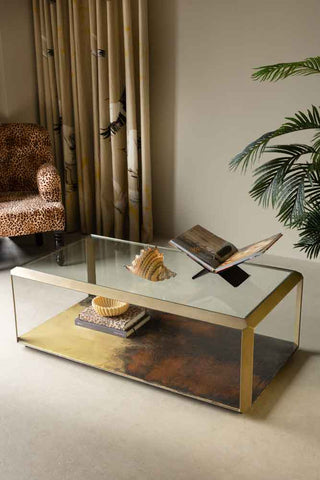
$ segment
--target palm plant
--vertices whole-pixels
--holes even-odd
[[[250,167],[254,167],[253,174],[255,179],[249,194],[264,207],[271,206],[278,210],[277,216],[284,225],[290,228],[297,228],[299,232],[299,241],[294,245],[306,253],[309,258],[318,256],[320,252],[320,108],[313,106],[305,112],[300,111],[292,117],[286,117],[285,121],[278,129],[265,133],[246,147],[230,161],[230,168],[234,170],[240,167],[244,173]],[[290,76],[320,74],[320,57],[314,57],[298,62],[278,64],[258,67],[251,77],[259,81],[277,81]],[[270,146],[269,142],[276,137],[303,130],[314,130],[313,137],[310,145],[297,143],[293,144],[279,144]],[[274,159],[265,162],[257,167],[253,165],[267,152],[276,154]]]

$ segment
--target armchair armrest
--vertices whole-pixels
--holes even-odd
[[[61,186],[60,177],[57,170],[54,165],[49,163],[46,163],[41,165],[38,169],[37,174],[37,184],[40,196],[45,200],[49,202],[58,202],[62,200],[61,190]]]

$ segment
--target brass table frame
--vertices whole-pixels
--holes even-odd
[[[243,413],[248,411],[252,404],[253,377],[254,331],[257,326],[281,301],[292,289],[296,287],[296,305],[294,343],[297,350],[300,342],[301,318],[303,287],[303,277],[299,272],[291,271],[287,278],[281,283],[259,304],[244,318],[237,317],[216,312],[208,311],[187,305],[177,304],[164,300],[148,297],[95,284],[95,260],[94,243],[90,237],[86,237],[87,282],[70,279],[30,269],[26,267],[16,267],[11,270],[11,281],[13,298],[16,341],[20,342],[17,317],[13,277],[19,277],[73,290],[96,296],[105,296],[148,308],[185,317],[231,328],[241,330],[240,386],[240,400],[238,409],[215,402],[210,402]],[[278,268],[259,265],[259,268]]]

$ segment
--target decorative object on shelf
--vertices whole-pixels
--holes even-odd
[[[97,296],[92,299],[92,306],[97,314],[103,317],[111,317],[118,316],[126,312],[129,307],[129,303],[123,302],[113,299],[106,298],[101,296]]]
[[[237,266],[264,253],[283,235],[279,233],[268,238],[242,248],[238,249],[228,241],[221,238],[199,225],[197,225],[169,241],[170,244],[187,254],[190,258],[202,266],[202,270],[191,278],[195,279],[209,272],[221,275],[227,282],[236,287],[242,284],[249,276],[249,275]]]
[[[278,210],[277,217],[286,227],[298,229],[300,239],[294,246],[305,252],[309,258],[314,258],[320,255],[320,162],[320,107],[315,105],[304,111],[299,111],[290,117],[286,117],[284,123],[278,128],[262,135],[247,146],[231,160],[230,165],[231,169],[241,168],[244,173],[249,168],[253,168],[254,182],[249,192],[252,198],[264,207],[270,206]],[[276,81],[297,75],[308,76],[312,74],[320,74],[320,57],[316,56],[300,61],[263,66],[256,68],[252,76],[253,80],[266,81]],[[312,131],[313,138],[307,143],[292,143],[292,137],[289,137],[289,143],[270,145],[270,141],[280,136],[303,131]],[[260,166],[255,165],[262,156],[265,161]],[[264,153],[274,154],[275,158],[264,157]]]
[[[75,320],[75,325],[99,331],[106,333],[123,337],[128,337],[134,333],[146,323],[150,320],[150,316],[146,312],[144,308],[133,305],[130,305],[126,312],[118,316],[102,316],[97,313],[92,306],[90,306],[84,309]]]
[[[149,247],[145,249],[141,249],[140,254],[136,256],[131,265],[127,265],[126,268],[134,274],[148,280],[155,282],[166,280],[176,276],[176,273],[170,270],[164,265],[163,258],[163,254],[155,247]]]

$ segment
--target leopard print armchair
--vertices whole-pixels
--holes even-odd
[[[34,124],[12,123],[10,124],[0,124],[0,237],[7,237],[32,234],[36,234],[39,242],[39,235],[43,232],[52,231],[56,232],[56,243],[63,244],[62,233],[65,226],[64,208],[62,203],[60,178],[53,162],[54,162],[49,135],[46,129]]]

